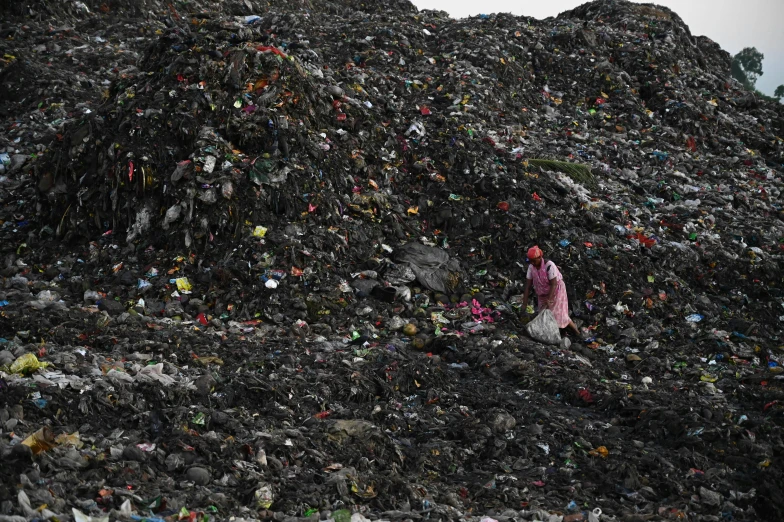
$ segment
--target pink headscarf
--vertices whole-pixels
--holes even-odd
[[[543,251],[536,245],[527,250],[527,257],[531,260],[538,258],[543,256]]]

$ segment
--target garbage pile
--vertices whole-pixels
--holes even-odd
[[[480,521],[781,520],[784,318],[783,108],[747,93],[730,75],[730,56],[709,39],[695,36],[668,8],[617,1],[595,1],[543,21],[497,13],[459,20],[403,2],[307,1],[100,1],[14,4],[2,24],[0,167],[0,462],[0,522],[31,520],[376,520],[467,519]],[[527,248],[537,243],[561,269],[581,336],[532,336],[534,315],[521,308]]]

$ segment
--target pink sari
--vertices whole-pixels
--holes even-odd
[[[545,308],[544,304],[549,294],[552,284],[557,285],[554,295],[552,305],[548,307],[552,312],[560,329],[567,327],[570,321],[568,309],[568,300],[565,286],[562,275],[556,265],[551,261],[546,262],[543,260],[539,269],[538,269],[531,263],[528,268],[527,278],[532,280],[533,286],[538,298],[538,307],[540,312]],[[550,278],[554,279],[551,283]]]

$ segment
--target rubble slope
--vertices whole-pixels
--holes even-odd
[[[3,4],[0,82],[0,242],[2,249],[0,300],[0,459],[0,499],[0,521],[70,516],[74,509],[95,517],[177,517],[181,509],[217,519],[352,519],[480,518],[539,520],[781,520],[782,333],[784,112],[781,105],[757,99],[729,76],[730,56],[709,38],[694,36],[675,12],[657,5],[594,1],[546,20],[498,14],[456,20],[438,11],[419,11],[407,1],[85,1]],[[537,243],[566,278],[572,314],[585,336],[547,347],[528,338],[523,325],[533,317],[520,307],[527,248]]]

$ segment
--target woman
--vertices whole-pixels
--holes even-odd
[[[550,309],[554,316],[559,328],[570,327],[579,337],[580,331],[568,315],[568,300],[565,286],[562,275],[556,265],[551,261],[544,261],[542,250],[537,246],[533,246],[527,252],[530,263],[528,268],[523,298],[523,308],[527,310],[529,291],[532,285],[538,297],[538,303],[539,311]]]

